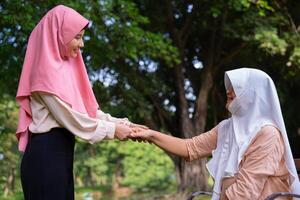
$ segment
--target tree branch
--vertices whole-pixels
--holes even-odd
[[[224,7],[224,12],[223,12],[221,21],[220,24],[219,28],[220,26],[218,35],[217,39],[218,37],[218,42],[215,49],[215,57],[216,59],[214,60],[218,60],[220,58],[221,54],[222,47],[223,41],[224,26],[226,22],[228,11],[227,6],[225,9]]]
[[[197,96],[196,103],[195,101],[194,121],[195,131],[196,133],[200,133],[204,132],[206,122],[207,110],[207,101],[209,93],[213,85],[213,68],[211,67],[206,67],[204,70],[204,71],[201,78],[201,87]]]
[[[195,11],[193,10],[197,9],[197,6],[195,5],[199,5],[194,3],[196,2],[192,1],[188,1],[187,5],[188,4],[189,4],[193,5],[193,9],[189,14],[188,12],[185,18],[185,20],[182,27],[179,32],[180,37],[182,38],[183,44],[186,44],[187,39],[190,33],[190,29],[192,24]]]
[[[286,1],[276,0],[275,3],[275,5],[279,8],[277,9],[282,10],[283,14],[286,15],[287,19],[288,18],[290,25],[292,29],[298,37],[299,35],[299,31],[295,23],[291,15],[290,14],[286,5]]]
[[[176,134],[174,133],[178,132],[176,127],[174,127],[174,124],[170,118],[167,113],[161,106],[156,96],[151,95],[150,97],[151,101],[153,104],[158,114],[159,119],[162,125],[166,127],[171,133]]]
[[[168,28],[172,36],[178,35],[178,31],[175,26],[174,23],[173,14],[171,1],[169,0],[165,0],[166,16],[166,21]]]
[[[178,49],[180,54],[181,63],[176,65],[175,65],[174,69],[175,81],[177,97],[177,103],[176,108],[177,108],[176,112],[178,113],[178,119],[180,122],[179,132],[183,132],[181,133],[184,134],[188,132],[194,132],[190,129],[192,128],[191,121],[188,116],[188,103],[185,97],[184,82],[184,74],[183,70],[184,56],[184,51],[185,47],[181,37],[175,25],[173,17],[172,4],[170,0],[165,0],[166,8],[166,19],[167,25],[171,34],[171,36],[175,45]]]
[[[220,60],[216,65],[217,66],[223,65],[228,62],[230,61],[238,55],[242,49],[246,47],[248,44],[244,42],[242,43],[231,51],[231,52],[227,54],[227,56]]]

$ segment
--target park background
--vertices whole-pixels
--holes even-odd
[[[81,0],[75,1],[1,0],[0,5],[0,189],[0,199],[23,199],[21,187],[19,170],[21,155],[17,150],[17,141],[14,134],[17,124],[18,107],[15,101],[16,91],[28,40],[31,31],[46,12],[56,5],[63,4],[73,8],[91,21],[84,37],[85,46],[82,52],[94,92],[102,110],[118,117],[127,117],[134,122],[144,124],[154,129],[183,138],[189,138],[208,130],[228,116],[225,106],[226,97],[223,81],[224,71],[241,67],[254,67],[267,72],[273,79],[277,88],[294,157],[300,157],[300,35],[300,0],[179,0],[175,1],[167,0],[156,1],[152,0]],[[132,142],[104,141],[94,145],[78,140],[76,147],[74,169],[75,175],[76,199],[180,199],[182,194],[198,190],[210,191],[212,182],[205,169],[206,159],[188,163],[184,160],[169,154],[150,144]]]

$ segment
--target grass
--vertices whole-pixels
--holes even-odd
[[[181,197],[180,197],[176,194],[175,189],[167,191],[148,192],[142,193],[144,192],[140,192],[134,193],[127,197],[124,197],[116,198],[112,192],[111,192],[109,187],[105,187],[101,186],[102,187],[82,187],[84,188],[76,187],[75,190],[75,200],[182,200],[185,198]],[[23,200],[23,196],[22,192],[18,192],[13,195],[5,198],[0,194],[0,200]],[[194,200],[208,200],[212,197],[203,195],[197,198],[194,198]],[[208,181],[210,186],[211,185],[213,181],[210,177]]]
[[[163,192],[155,193],[137,193],[132,195],[128,197],[118,198],[120,199],[114,198],[114,196],[110,193],[101,193],[101,196],[98,191],[93,191],[93,189],[89,188],[81,188],[78,192],[76,189],[76,196],[75,200],[182,200],[182,198],[178,197],[176,197],[176,194],[164,194]],[[23,200],[23,195],[22,193],[18,193],[16,194],[5,198],[0,195],[0,200]],[[194,200],[209,200],[212,198],[209,196],[202,196],[198,198],[194,198]]]

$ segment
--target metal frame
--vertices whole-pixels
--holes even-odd
[[[279,193],[274,193],[268,196],[265,200],[273,200],[277,198],[278,197],[290,197],[299,198],[300,200],[300,194],[296,194],[287,192],[277,192]],[[193,200],[194,198],[194,197],[202,195],[210,195],[211,197],[212,193],[211,192],[199,191],[192,193],[188,198],[187,200]]]
[[[292,197],[299,198],[300,200],[300,194],[296,194],[285,192],[277,192],[279,193],[274,193],[268,196],[265,200],[273,200],[277,198],[278,197]]]
[[[188,198],[187,200],[193,200],[194,197],[201,195],[208,195],[212,196],[212,192],[198,191],[197,192],[193,192]]]

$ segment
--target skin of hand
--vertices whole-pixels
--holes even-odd
[[[228,199],[226,195],[225,191],[226,190],[222,191],[220,196],[220,200],[228,200]]]
[[[133,132],[130,136],[133,140],[135,139],[140,142],[142,142],[140,141],[147,142],[145,141],[151,142],[151,138],[153,135],[155,131],[154,131],[150,129],[133,128]]]
[[[143,125],[132,123],[131,123],[129,127],[131,128],[135,128],[146,129],[150,129],[148,127]]]
[[[185,158],[188,157],[188,153],[186,145],[185,140],[180,138],[175,137],[165,134],[149,129],[148,130],[134,131],[132,132],[130,136],[131,139],[135,139],[143,141],[147,141],[154,144],[167,151],[174,154]]]
[[[116,124],[115,134],[115,138],[116,138],[122,141],[126,140],[130,135],[132,133],[132,129],[129,126],[121,124]]]
[[[131,128],[132,132],[139,132],[145,130],[149,130],[149,128],[147,126],[133,123],[131,123],[129,127]],[[131,138],[131,135],[129,136],[131,140],[141,142],[148,142],[146,141],[145,141],[140,138]]]
[[[236,177],[227,177],[229,178],[224,178],[222,182],[222,188],[221,190],[222,192],[220,196],[220,200],[228,200],[228,199],[225,192],[226,192],[226,189],[236,182]]]
[[[132,141],[145,142],[152,143],[150,139],[151,135],[147,140],[147,134],[153,134],[151,133],[155,131],[148,129],[150,128],[146,129],[137,127],[134,128],[132,128],[133,133],[130,134],[130,139],[134,140]]]

